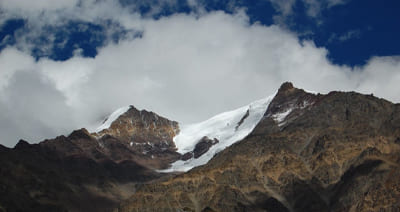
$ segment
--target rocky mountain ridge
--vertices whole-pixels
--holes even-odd
[[[303,90],[295,88],[291,83],[284,83],[271,102],[264,116],[249,136],[221,152],[205,165],[195,168],[188,172],[163,181],[138,186],[134,195],[119,206],[118,211],[238,211],[400,211],[400,141],[400,105],[368,95],[364,95],[352,92],[332,92],[325,95],[308,93]]]
[[[113,121],[110,127],[99,132],[91,133],[84,129],[76,130],[67,136],[59,136],[53,139],[47,139],[37,144],[31,144],[22,140],[12,149],[0,146],[0,201],[0,211],[110,211],[117,206],[119,202],[133,194],[135,184],[151,181],[167,175],[156,172],[154,169],[167,168],[170,163],[179,159],[181,155],[177,153],[172,139],[179,130],[177,122],[171,121],[152,112],[140,111],[132,106],[127,111]]]
[[[84,129],[75,130],[68,136],[61,135],[53,139],[47,139],[37,144],[31,144],[22,140],[12,149],[0,145],[0,171],[3,176],[0,180],[0,209],[11,211],[109,211],[113,208],[117,207],[118,203],[127,198],[135,192],[135,185],[171,176],[169,173],[160,173],[156,170],[168,168],[171,163],[179,160],[184,161],[196,159],[209,152],[210,148],[219,143],[219,140],[215,138],[211,139],[201,134],[190,141],[194,145],[190,154],[180,154],[173,140],[180,131],[179,124],[146,110],[139,110],[132,106],[128,106],[117,110],[108,117],[94,133]],[[236,126],[236,130],[242,125],[245,120],[243,119],[241,124]],[[247,116],[252,116],[247,109]],[[25,204],[19,204],[21,200]],[[239,117],[244,116],[239,113]],[[98,204],[94,208],[93,204]]]
[[[37,144],[30,144],[22,140],[12,149],[0,146],[0,211],[112,211],[232,211],[399,211],[400,193],[400,106],[372,96],[349,92],[332,92],[326,95],[310,93],[294,87],[291,83],[284,83],[275,95],[238,109],[221,114],[203,122],[188,126],[182,126],[154,113],[129,106],[113,113],[96,132],[91,133],[84,129],[77,130],[68,135],[46,140]],[[156,170],[169,168],[173,164],[169,171],[193,169],[185,173],[161,173]]]
[[[112,122],[109,127],[98,132],[90,134],[98,139],[102,146],[101,139],[104,137],[112,137],[117,139],[128,149],[135,151],[141,157],[136,157],[135,160],[150,168],[157,169],[163,169],[168,168],[169,164],[181,158],[180,154],[176,152],[176,147],[172,139],[179,133],[179,124],[175,121],[171,121],[152,112],[137,109],[133,106],[129,106],[128,110],[117,117]]]

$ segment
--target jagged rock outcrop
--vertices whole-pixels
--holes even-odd
[[[142,164],[151,168],[160,169],[167,168],[169,164],[177,160],[181,157],[176,151],[175,145],[172,138],[179,132],[179,124],[175,121],[171,121],[152,112],[144,110],[139,110],[132,106],[130,106],[128,110],[117,118],[110,126],[110,127],[92,135],[97,138],[102,145],[107,145],[107,141],[111,137],[120,141],[119,143],[124,145],[129,149],[136,152],[141,157],[135,157],[135,160]]]
[[[198,141],[193,150],[182,155],[180,159],[184,161],[186,161],[192,158],[198,158],[207,152],[211,147],[219,142],[219,140],[215,138],[213,139],[211,139],[206,136],[204,136]]]
[[[364,95],[352,92],[332,92],[326,95],[308,93],[303,90],[295,88],[291,83],[284,83],[269,106],[264,117],[249,136],[216,155],[208,164],[160,182],[140,185],[133,196],[119,206],[118,212],[134,211],[295,211],[400,211],[399,199],[400,195],[400,105],[368,95]]]
[[[218,139],[214,138],[215,139],[211,139],[206,136],[204,136],[195,146],[194,150],[193,151],[193,156],[194,158],[198,158],[209,150],[211,147],[219,142]]]
[[[99,132],[94,134],[98,136],[110,135],[123,141],[128,142],[143,143],[150,142],[154,144],[165,144],[174,148],[175,146],[172,140],[175,135],[179,132],[179,127],[177,121],[171,121],[165,118],[160,116],[155,113],[144,110],[137,110],[134,106],[130,106],[128,110],[117,118],[110,126],[110,127]]]

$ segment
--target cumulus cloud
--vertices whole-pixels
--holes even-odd
[[[0,54],[1,74],[8,72],[7,77],[0,76],[3,83],[0,89],[0,129],[2,136],[0,143],[7,145],[15,144],[19,138],[29,139],[36,141],[47,136],[53,136],[58,133],[63,133],[75,126],[76,126],[75,119],[65,114],[74,114],[65,103],[64,94],[57,90],[52,82],[41,75],[36,68],[36,65],[32,57],[22,52],[17,51],[13,49],[7,49]]]
[[[278,26],[266,26],[249,23],[249,19],[243,11],[232,14],[214,12],[202,14],[178,14],[156,20],[138,17],[136,13],[130,15],[122,11],[115,13],[114,20],[129,29],[141,28],[142,35],[134,39],[126,39],[116,43],[110,43],[99,49],[96,58],[84,58],[78,54],[65,61],[55,61],[45,58],[36,61],[28,52],[11,47],[0,52],[0,133],[5,136],[0,142],[9,146],[13,146],[20,137],[35,142],[61,134],[67,134],[73,129],[92,126],[118,107],[132,104],[141,109],[151,110],[171,119],[186,123],[201,121],[215,114],[241,106],[258,99],[273,94],[283,81],[292,81],[298,87],[319,92],[327,92],[331,90],[353,90],[370,93],[398,102],[400,97],[397,92],[400,78],[400,63],[397,57],[382,57],[372,58],[366,66],[353,68],[335,65],[327,59],[327,49],[317,48],[312,41],[300,41],[295,34]]]
[[[142,32],[142,26],[145,19],[149,20],[165,12],[170,12],[179,11],[179,5],[183,3],[190,9],[192,15],[199,17],[206,14],[206,2],[199,0],[188,0],[184,1],[170,0],[135,1],[129,0],[87,0],[83,1],[73,0],[57,0],[51,1],[45,0],[31,1],[23,0],[19,1],[11,0],[0,1],[0,28],[7,20],[14,19],[21,19],[25,21],[24,27],[18,28],[12,36],[15,41],[15,45],[18,49],[26,52],[30,51],[34,53],[36,57],[47,57],[52,56],[57,49],[63,49],[64,45],[68,42],[68,36],[74,30],[89,33],[93,33],[89,39],[97,39],[98,46],[104,46],[122,39],[132,39]],[[285,27],[291,25],[291,17],[295,14],[294,7],[299,1],[303,3],[307,9],[307,14],[317,20],[321,10],[329,8],[333,6],[345,3],[345,0],[326,0],[322,1],[310,0],[264,0],[270,2],[278,13],[273,17],[275,24]],[[245,10],[239,6],[244,4],[239,0],[233,0],[225,2],[225,7],[232,12],[236,12]],[[3,39],[1,44],[6,46],[9,39]],[[95,30],[89,27],[89,23],[98,28]],[[72,48],[79,50],[79,44]]]

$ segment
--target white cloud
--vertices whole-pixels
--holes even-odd
[[[88,82],[90,74],[94,71],[93,66],[90,59],[85,59],[79,56],[77,56],[65,62],[58,62],[47,59],[44,59],[37,63],[37,67],[41,72],[41,74],[49,80],[54,83],[54,87],[65,95],[67,101],[66,102],[67,106],[76,107],[80,106],[80,93],[79,86],[83,84]]]
[[[55,10],[66,9],[74,7],[78,2],[78,0],[50,0],[52,1],[44,0],[33,0],[35,1],[29,0],[4,0],[0,1],[0,8],[7,10],[22,12],[41,12],[47,10]]]
[[[12,49],[6,49],[0,53],[0,64],[1,68],[0,80],[7,80],[0,88],[0,130],[2,137],[1,143],[7,145],[13,145],[21,138],[37,141],[46,137],[52,136],[66,132],[76,126],[78,119],[73,119],[72,112],[65,103],[65,99],[64,94],[56,90],[53,84],[38,72],[37,67],[33,58],[26,54]],[[6,77],[2,74],[9,73]]]
[[[356,69],[357,74],[359,78],[358,82],[359,84],[356,89],[358,91],[369,94],[373,94],[376,96],[400,103],[400,91],[398,82],[400,81],[400,56],[393,56],[391,57],[375,57],[370,59],[367,65],[361,68]]]
[[[30,56],[18,51],[14,49],[5,49],[1,52],[0,57],[1,70],[0,73],[0,94],[3,89],[9,85],[11,79],[15,73],[15,72],[22,71],[34,65],[34,60]]]
[[[143,32],[143,37],[135,39],[127,39],[117,44],[111,43],[100,49],[96,58],[82,58],[79,54],[64,62],[57,62],[46,59],[35,61],[28,53],[12,49],[3,50],[0,54],[0,133],[7,136],[0,142],[11,146],[21,137],[34,142],[92,124],[116,108],[130,104],[153,111],[177,121],[188,122],[200,121],[218,113],[241,106],[274,93],[282,82],[291,81],[299,87],[320,92],[327,92],[331,90],[355,90],[375,95],[399,102],[398,85],[400,78],[400,63],[397,57],[372,58],[367,65],[355,69],[331,64],[327,58],[327,49],[317,48],[311,41],[300,43],[295,34],[276,26],[250,25],[248,18],[242,11],[233,15],[217,12],[200,15],[190,14],[181,14],[154,20],[140,17],[135,14],[131,15],[110,7],[115,13],[114,20],[130,29],[140,28]]]

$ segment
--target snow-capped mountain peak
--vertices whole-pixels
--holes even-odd
[[[185,125],[180,127],[180,133],[174,137],[174,142],[177,148],[177,151],[185,156],[185,155],[193,153],[192,157],[184,158],[187,160],[179,160],[173,163],[169,169],[161,170],[163,172],[182,171],[186,171],[198,166],[206,164],[215,154],[230,146],[236,142],[241,140],[249,134],[263,117],[274,95],[254,102],[246,106],[227,112],[222,113],[200,123]],[[213,141],[211,144],[209,141],[205,148],[210,148],[207,150],[203,150],[203,154],[196,158],[195,155],[199,142],[208,142],[203,139]]]
[[[161,158],[165,154],[169,153],[172,154],[169,161],[170,167],[164,166],[161,172],[187,171],[195,167],[205,164],[214,157],[214,155],[235,143],[243,139],[250,134],[263,118],[271,118],[279,128],[282,128],[305,111],[304,109],[314,104],[316,100],[316,95],[308,93],[303,90],[294,88],[292,84],[288,82],[283,84],[275,94],[234,110],[222,113],[202,122],[193,124],[181,125],[175,122],[159,116],[153,112],[149,112],[144,110],[140,111],[132,106],[123,107],[112,113],[96,130],[94,134],[98,137],[105,135],[111,135],[127,143],[131,149],[135,149],[139,148],[136,144],[144,144],[151,143],[151,147],[147,148],[144,152],[151,152]]]

